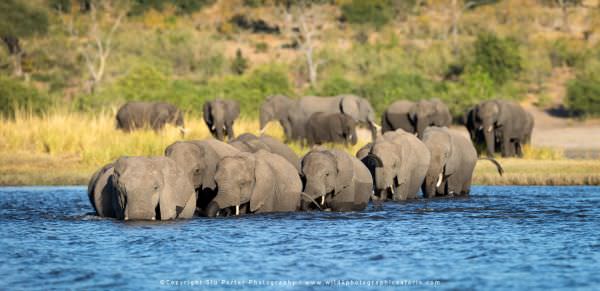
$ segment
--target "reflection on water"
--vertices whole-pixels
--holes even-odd
[[[2,229],[0,240],[0,289],[45,288],[106,288],[139,286],[153,289],[170,280],[282,280],[402,280],[437,281],[441,287],[472,288],[484,289],[497,287],[572,288],[577,287],[598,288],[600,280],[600,187],[474,187],[471,198],[465,199],[386,203],[363,212],[343,213],[286,213],[215,219],[197,218],[185,221],[157,222],[124,222],[93,217],[84,187],[28,187],[24,188],[0,188],[0,225]]]

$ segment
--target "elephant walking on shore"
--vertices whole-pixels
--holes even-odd
[[[119,109],[116,116],[117,128],[127,132],[142,128],[149,127],[156,131],[161,130],[168,122],[178,127],[183,135],[185,132],[183,114],[176,106],[163,102],[128,102]]]
[[[303,201],[303,209],[314,209],[315,206],[320,209],[329,209],[333,211],[359,211],[365,209],[367,205],[371,194],[373,190],[373,183],[370,172],[364,164],[356,158],[341,150],[333,149],[334,150],[312,149],[302,160],[302,177],[305,182],[304,187],[304,193],[310,197],[309,201]]]
[[[167,220],[179,218],[191,218],[194,214],[196,203],[196,197],[193,187],[175,161],[165,157],[121,157],[114,163],[104,167],[94,174],[88,186],[88,194],[91,203],[99,216],[112,217],[123,220]]]
[[[217,186],[215,180],[215,175],[218,162],[226,156],[233,156],[240,151],[228,144],[215,139],[205,139],[207,140],[185,141],[178,141],[168,146],[165,150],[165,155],[175,161],[183,170],[183,174],[190,182],[194,188],[197,196],[196,208],[199,215],[204,216],[207,205],[211,202],[216,195],[217,191]]]
[[[305,126],[305,131],[307,142],[309,146],[318,145],[328,142],[337,143],[342,143],[347,146],[349,144],[355,145],[357,142],[356,123],[353,118],[348,115],[339,113],[328,113],[316,112],[308,120]]]
[[[361,160],[370,171],[373,178],[374,186],[374,192],[370,199],[377,201],[384,201],[388,199],[399,200],[416,199],[430,164],[430,154],[429,150],[424,143],[412,134],[400,129],[388,132],[378,138],[374,142],[367,145],[360,149],[356,154],[357,158]]]
[[[502,100],[489,100],[481,103],[468,110],[466,116],[466,126],[474,143],[485,146],[488,157],[492,157],[499,147],[501,153],[503,157],[510,157],[517,156],[522,157],[523,154],[522,147],[530,142],[534,125],[534,120],[532,114],[526,111],[517,102]]]
[[[421,100],[417,102],[402,100],[392,103],[384,113],[382,117],[382,132],[392,131],[399,128],[411,133],[416,133],[419,138],[422,138],[425,128],[429,126],[448,127],[452,121],[452,117],[448,108],[443,102],[438,99],[433,99],[429,100]]]
[[[217,99],[210,101],[206,101],[203,106],[203,118],[212,135],[219,140],[224,140],[226,135],[230,140],[235,137],[234,134],[233,125],[235,121],[239,116],[240,112],[240,107],[238,102],[234,100]]]
[[[301,111],[302,124],[306,124],[309,119],[313,114],[318,112],[329,113],[340,113],[345,114],[353,118],[357,124],[364,124],[368,126],[372,135],[372,140],[376,139],[378,126],[375,122],[375,113],[371,105],[366,99],[353,95],[340,95],[332,97],[324,97],[308,96],[302,97],[299,101],[297,110]]]
[[[298,109],[298,100],[294,100],[282,95],[274,95],[266,98],[266,99],[261,105],[259,113],[260,129],[262,135],[268,123],[274,120],[278,121],[283,129],[286,141],[297,140],[301,140],[303,137],[303,129],[304,125],[302,119],[301,114]]]
[[[423,142],[429,150],[431,155],[429,167],[422,186],[422,191],[425,198],[432,198],[438,196],[454,196],[469,195],[472,181],[473,172],[478,159],[476,151],[471,141],[459,133],[450,130],[446,128],[429,127],[424,131]],[[504,174],[500,164],[492,158],[484,158],[491,161],[495,164],[500,175]]]
[[[218,192],[215,198],[208,204],[206,213],[208,217],[237,215],[253,213],[280,212],[296,211],[300,209],[302,183],[296,169],[286,160],[280,156],[261,150],[255,153],[242,152],[233,156],[225,157],[219,162],[215,176]]]

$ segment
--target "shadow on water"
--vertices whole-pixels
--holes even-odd
[[[435,280],[445,288],[589,288],[600,283],[597,267],[600,263],[600,187],[474,187],[470,198],[421,200],[402,202],[387,202],[382,205],[370,204],[366,211],[341,213],[328,212],[278,213],[212,219],[202,218],[174,221],[121,221],[93,216],[84,187],[0,187],[0,222],[3,232],[0,242],[0,275],[0,289],[39,288],[42,283],[52,288],[70,289],[139,287],[153,289],[160,287],[161,280],[391,280]]]

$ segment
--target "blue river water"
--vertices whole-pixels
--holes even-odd
[[[480,186],[473,188],[471,198],[424,200],[402,203],[387,203],[381,206],[370,205],[364,212],[340,213],[321,212],[301,213],[284,213],[212,219],[200,218],[167,222],[122,222],[93,216],[84,187],[0,187],[0,290],[31,289],[171,289],[177,286],[197,288],[236,289],[240,287],[304,290],[333,287],[382,288],[396,289],[401,287],[479,289],[600,289],[600,187],[496,187]]]

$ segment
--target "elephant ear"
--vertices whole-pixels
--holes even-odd
[[[178,167],[176,163],[172,160],[167,158],[162,157],[155,159],[153,171],[157,171],[162,178],[163,187],[159,195],[159,207],[161,216],[161,220],[175,219],[184,209],[194,194],[193,188],[186,179],[182,169]]]
[[[345,96],[341,97],[340,104],[339,103],[340,108],[340,112],[345,114],[351,117],[355,120],[359,120],[360,116],[360,110],[359,105],[357,101],[356,96],[348,95],[350,96]]]
[[[445,167],[444,168],[444,176],[449,176],[453,174],[458,170],[461,165],[461,160],[460,162],[459,157],[456,153],[463,149],[458,149],[454,148],[455,142],[453,136],[450,134],[448,134],[449,142],[449,147],[448,156]]]
[[[253,163],[254,175],[254,185],[253,190],[250,197],[250,211],[254,212],[263,207],[268,198],[275,195],[275,174],[267,162],[261,159],[252,156],[248,159],[250,163]]]
[[[212,103],[211,101],[206,101],[203,106],[203,117],[205,121],[209,126],[209,127],[212,126],[213,123],[211,111]]]
[[[336,164],[336,166],[338,173],[336,180],[335,191],[337,193],[350,186],[354,175],[353,163],[351,157],[346,153],[340,150],[332,150],[331,152],[334,157]]]
[[[502,126],[507,119],[509,119],[508,113],[509,115],[509,113],[504,110],[502,110],[502,105],[498,100],[494,100],[493,103],[495,106],[496,111],[497,109],[497,115],[496,122],[495,122],[497,126]]]
[[[371,153],[370,153],[360,160],[367,168],[371,174],[374,184],[375,182],[376,177],[383,177],[383,173],[380,172],[383,170],[383,163],[381,159],[377,156]]]

